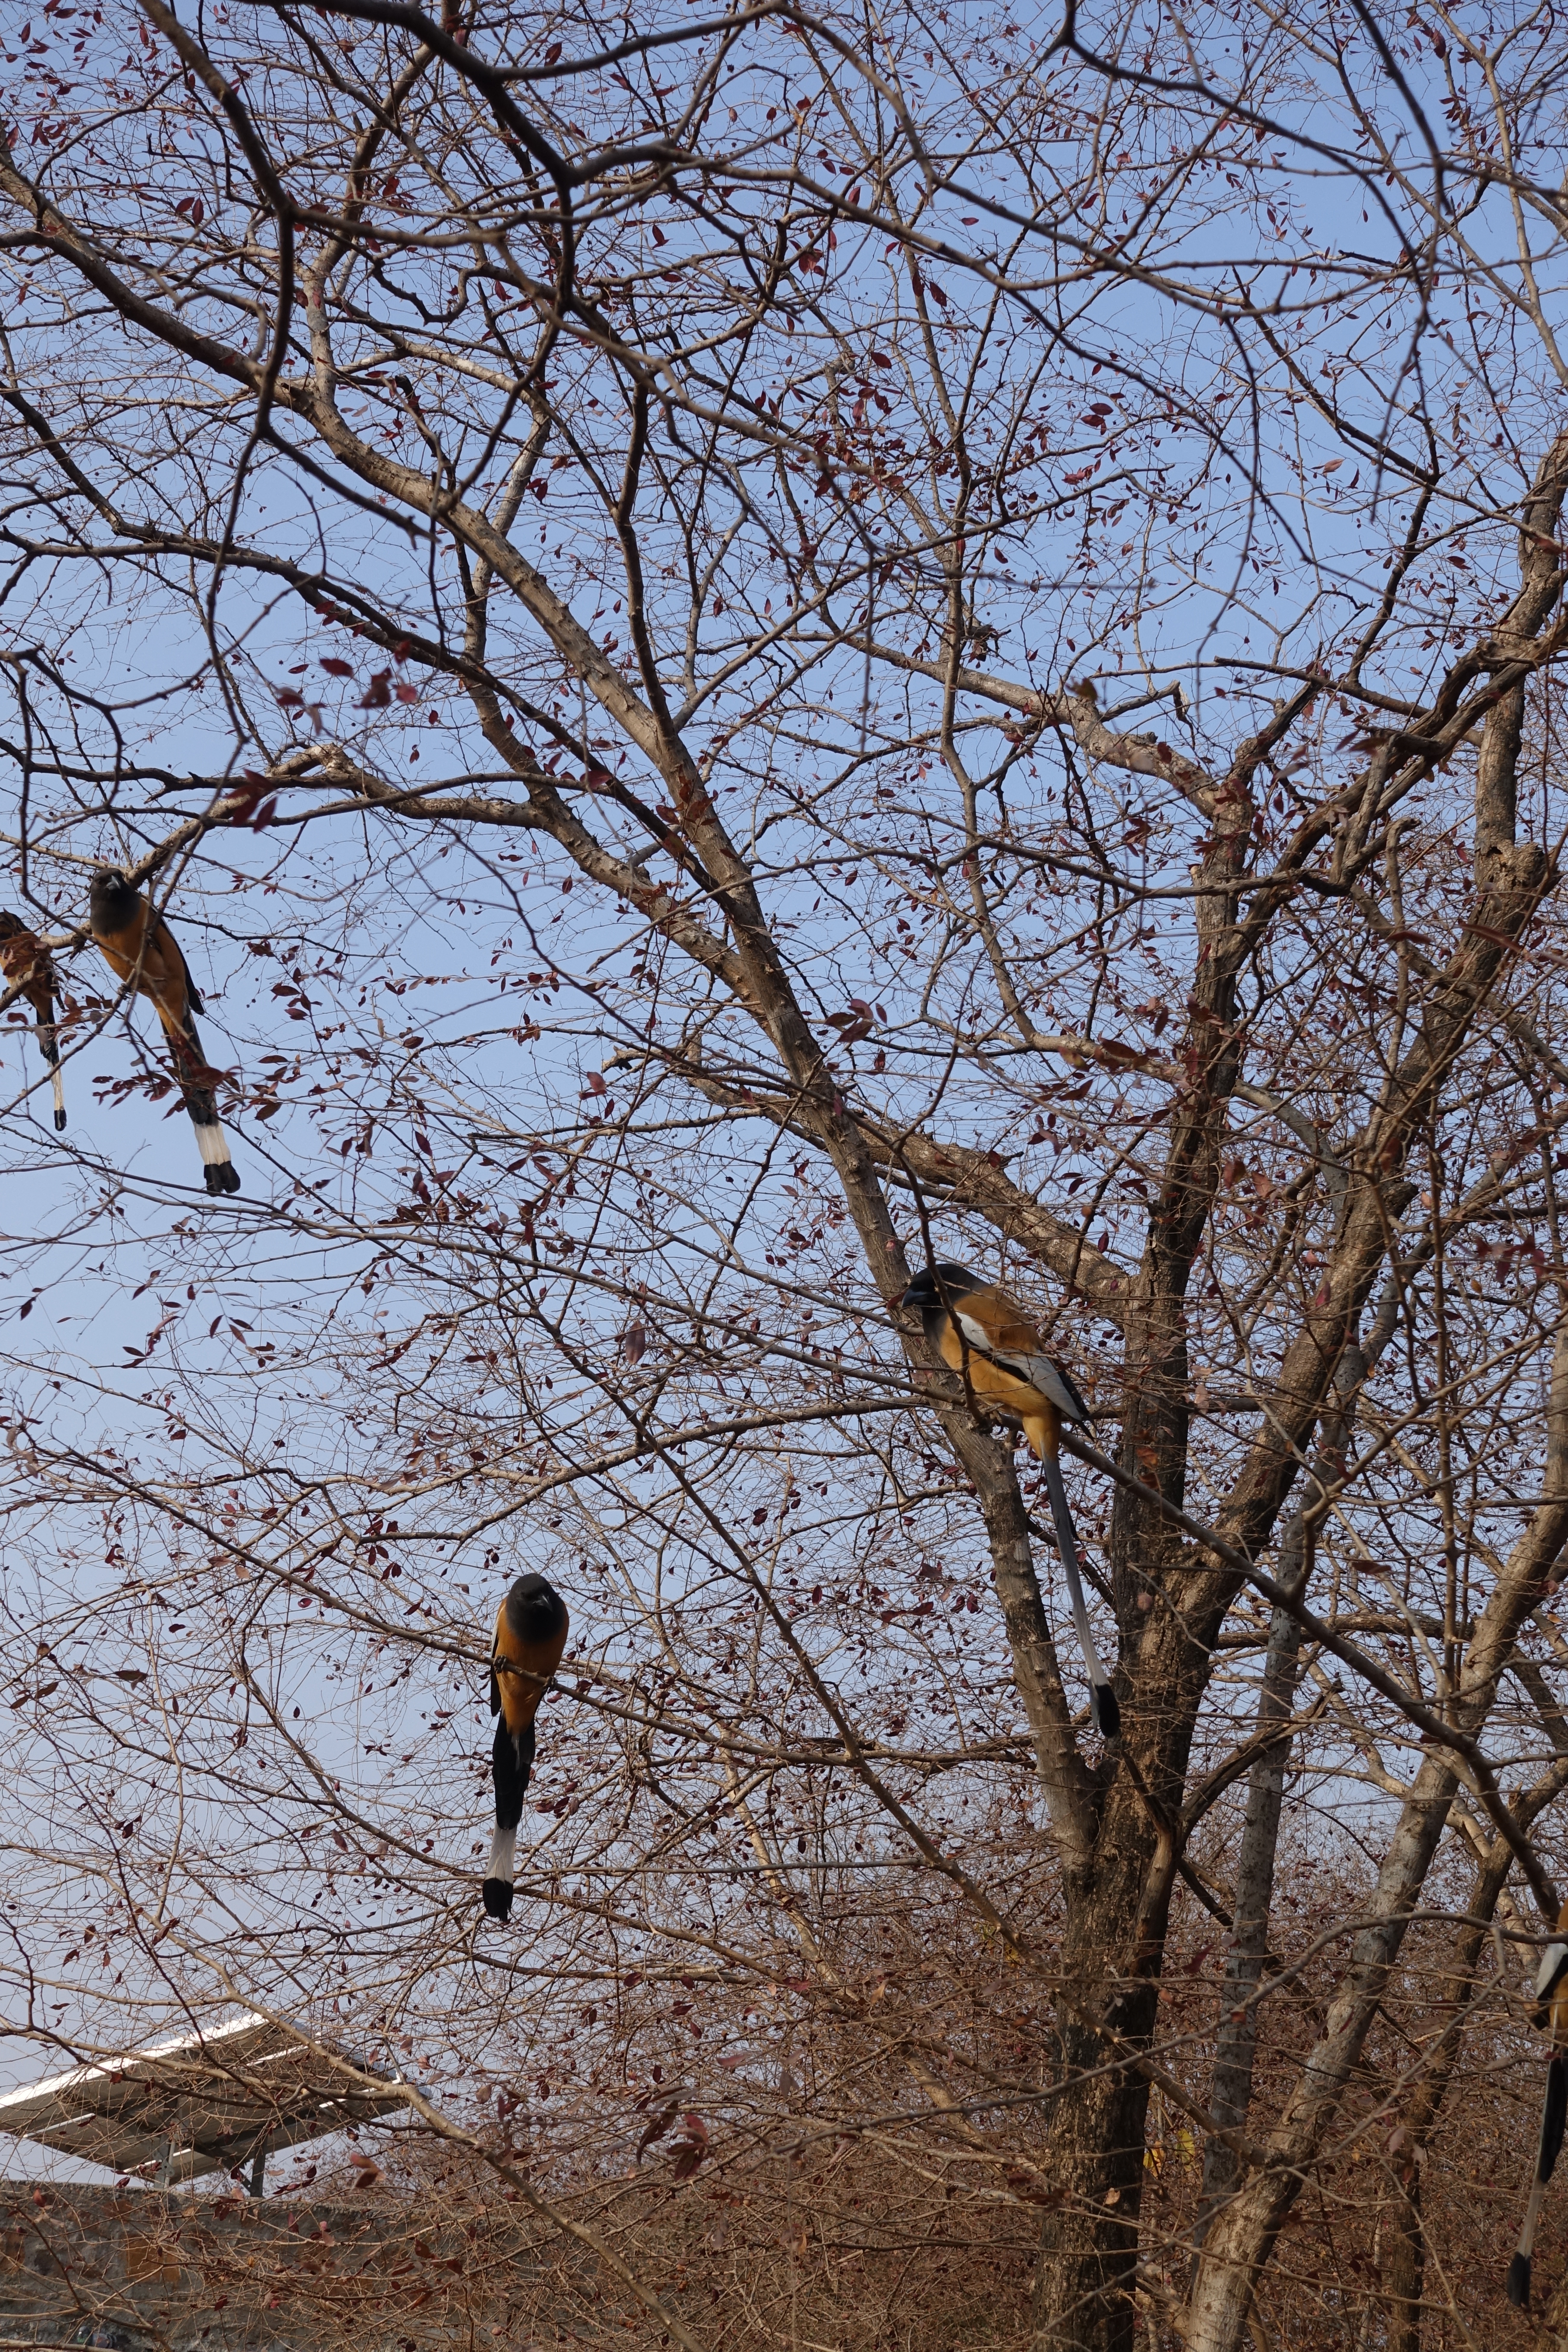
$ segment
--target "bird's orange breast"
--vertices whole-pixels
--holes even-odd
[[[553,1675],[563,1654],[570,1629],[570,1617],[563,1612],[560,1629],[542,1642],[529,1643],[520,1638],[508,1622],[504,1601],[497,1615],[493,1655],[517,1672],[497,1671],[497,1681],[507,1729],[516,1735],[531,1723],[544,1695],[549,1679]]]
[[[116,931],[94,931],[94,940],[119,977],[125,978],[136,962],[141,952],[144,928],[143,921],[139,918],[123,929]]]
[[[134,974],[137,992],[151,997],[161,1015],[181,1015],[188,994],[183,960],[164,925],[156,921],[149,930],[144,915],[118,932],[94,932],[94,940],[118,979],[128,980]]]

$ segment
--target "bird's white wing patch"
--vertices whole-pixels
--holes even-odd
[[[964,1339],[972,1349],[994,1360],[1008,1360],[1000,1357],[988,1335],[977,1322],[963,1314],[961,1308],[956,1311],[954,1318]]]
[[[1568,1968],[1568,1943],[1554,1941],[1548,1948],[1538,1969],[1535,1989],[1535,1998],[1542,2000],[1556,1986]]]

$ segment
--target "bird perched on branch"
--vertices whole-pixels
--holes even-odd
[[[489,1699],[492,1716],[499,1716],[492,1754],[496,1824],[481,1898],[487,1915],[501,1922],[509,1918],[512,1901],[516,1836],[535,1753],[534,1717],[564,1651],[571,1621],[561,1596],[542,1575],[531,1572],[516,1580],[496,1615]]]
[[[63,1131],[67,1124],[55,1012],[56,982],[52,958],[33,931],[9,912],[0,912],[0,972],[7,987],[17,989],[34,1011],[39,1050],[51,1073],[54,1102],[54,1125],[57,1131]]]
[[[1119,1704],[1094,1643],[1080,1581],[1077,1539],[1060,1470],[1060,1427],[1088,1423],[1088,1408],[1068,1374],[1043,1349],[1038,1334],[1023,1309],[998,1288],[955,1263],[938,1263],[915,1276],[899,1302],[920,1311],[926,1340],[944,1363],[963,1376],[975,1401],[996,1404],[1016,1413],[1044,1472],[1068,1584],[1073,1622],[1090,1683],[1093,1717],[1103,1738],[1111,1738],[1121,1730]]]
[[[201,1150],[206,1190],[212,1196],[237,1193],[240,1188],[216,1104],[213,1070],[208,1066],[192,1016],[205,1010],[183,954],[167,924],[121,873],[101,868],[91,879],[89,919],[92,936],[118,979],[152,1000],[169,1046],[172,1063]]]
[[[1523,2228],[1507,2278],[1506,2290],[1510,2303],[1520,2309],[1529,2307],[1532,2251],[1541,2204],[1562,2147],[1568,2116],[1568,1906],[1566,1902],[1558,1914],[1555,1939],[1549,1945],[1538,1969],[1534,1988],[1537,2024],[1548,2028],[1551,2044],[1536,2162]]]

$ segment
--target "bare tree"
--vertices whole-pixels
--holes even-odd
[[[699,19],[340,1],[172,9],[44,10],[17,39],[4,194],[5,625],[13,899],[59,969],[67,1137],[37,1125],[48,1077],[12,987],[13,1283],[7,1594],[16,1663],[14,2024],[76,2053],[237,2000],[431,2066],[403,2153],[525,2202],[680,2343],[891,2330],[917,2243],[933,2331],[1120,2348],[1137,2329],[1227,2352],[1310,2290],[1324,2339],[1480,2330],[1529,2162],[1535,2077],[1521,1989],[1558,1900],[1552,1805],[1568,1774],[1554,1594],[1568,1524],[1557,764],[1563,653],[1558,31],[1527,13],[1182,18],[1109,7],[1047,27],[979,11],[822,15],[773,0]],[[901,1290],[942,1259],[1008,1281],[1091,1401],[1073,1478],[1123,1730],[1090,1730],[1043,1503],[1007,1426],[927,1351]],[[209,1206],[180,1158],[178,1088],[86,936],[87,877],[107,860],[176,916],[224,1056],[242,1195]],[[479,1917],[489,1622],[519,1564],[568,1594],[574,1648],[548,1704],[512,1930]],[[737,2200],[765,2237],[680,2236],[700,2199]],[[1464,2136],[1498,2146],[1496,2207],[1477,2203]],[[670,2288],[676,2239],[722,2314]]]

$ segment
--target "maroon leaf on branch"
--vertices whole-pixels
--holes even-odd
[[[663,2138],[672,2126],[679,2111],[678,2100],[672,2102],[657,2116],[649,2121],[637,2145],[636,2158],[639,2161],[646,2151]]]
[[[709,2133],[699,2114],[688,2110],[684,2116],[685,2134],[674,2144],[671,2169],[673,2178],[678,2180],[688,2179],[693,2176],[710,2151]]]

